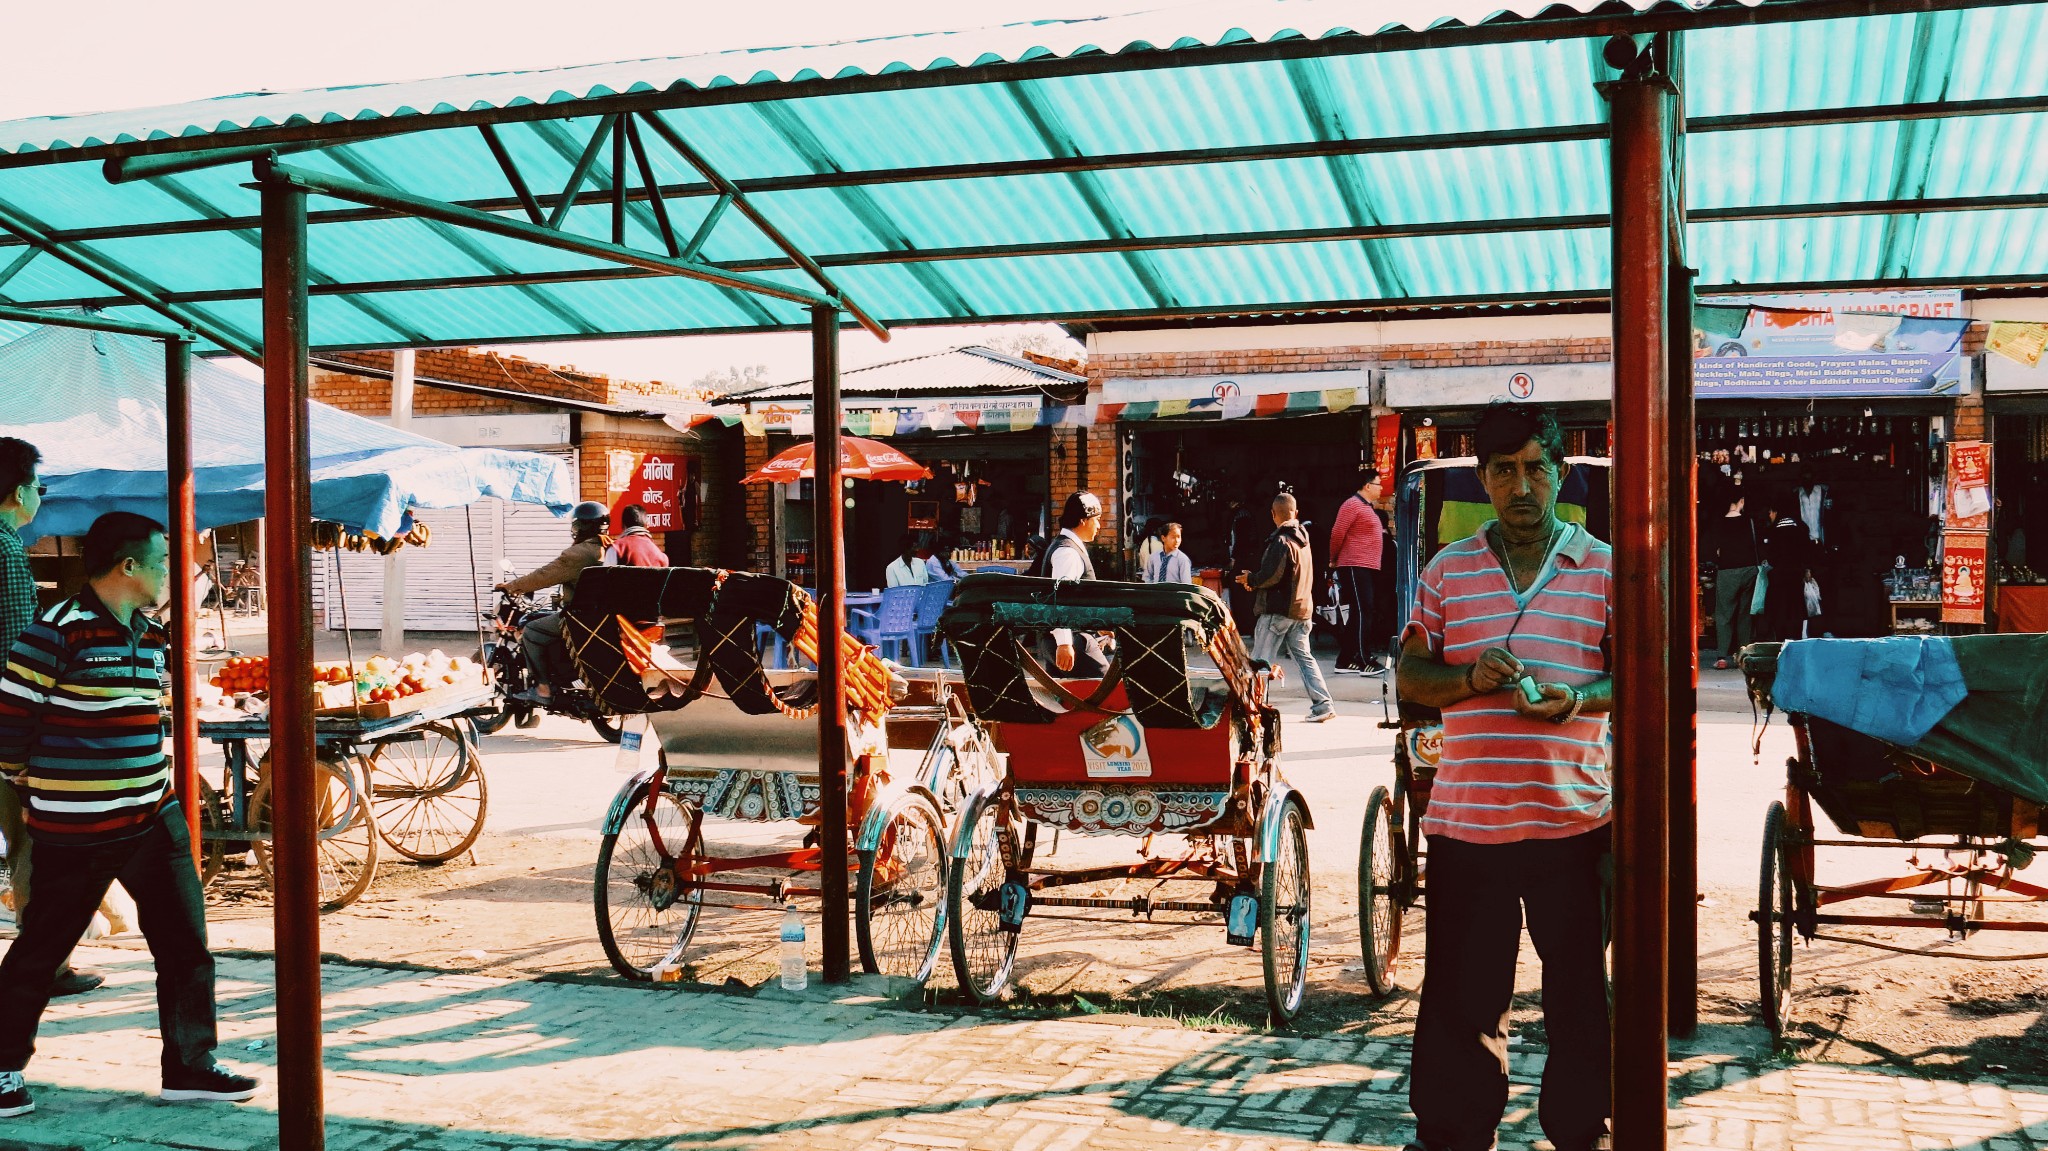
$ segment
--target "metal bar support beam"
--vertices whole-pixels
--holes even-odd
[[[607,115],[602,118],[574,167],[562,193],[558,198],[547,219],[546,226],[551,229],[559,228],[570,209],[576,204],[576,197],[616,123],[617,115]]]
[[[730,195],[720,195],[709,210],[690,240],[680,255],[682,259],[693,260],[698,258],[705,244],[727,210],[731,207],[734,198]]]
[[[1614,419],[1613,518],[1616,583],[1614,614],[1614,852],[1616,861],[1612,1078],[1614,1143],[1631,1151],[1663,1151],[1667,1138],[1668,758],[1670,746],[1670,602],[1672,577],[1668,310],[1674,89],[1662,66],[1668,44],[1642,51],[1618,37],[1608,59],[1623,71],[1623,79],[1602,85],[1613,123],[1612,143]]]
[[[311,682],[313,642],[309,573],[310,478],[308,258],[305,190],[282,181],[262,182],[264,302],[265,386],[265,566],[270,664],[281,685]],[[271,702],[270,723],[273,751],[273,831],[278,1054],[278,1142],[283,1151],[320,1151],[324,1146],[324,1104],[314,724],[310,697],[302,691],[279,691]]]
[[[818,622],[820,821],[823,973],[826,984],[846,983],[850,977],[849,929],[850,915],[846,867],[833,863],[845,859],[849,848],[847,789],[848,738],[844,673],[840,652],[845,623],[846,584],[841,453],[841,400],[839,370],[839,313],[830,305],[812,308],[815,509],[817,518],[815,540],[818,586],[823,599]]]
[[[303,190],[355,202],[391,208],[422,219],[494,234],[667,275],[675,275],[809,306],[838,304],[817,294],[745,273],[728,272],[710,265],[672,259],[415,196],[386,187],[304,170],[263,160],[256,165],[259,181],[285,182]]]
[[[72,313],[43,311],[23,307],[0,305],[0,320],[4,320],[168,340],[189,340],[193,338],[192,333],[178,329]]]
[[[1670,1036],[1687,1037],[1696,1032],[1698,1011],[1697,620],[1698,615],[1695,426],[1692,325],[1696,271],[1689,266],[1686,251],[1685,57],[1682,32],[1669,36],[1674,129],[1666,169],[1671,172],[1672,206],[1666,226],[1670,271],[1666,340],[1669,401],[1669,494],[1672,570],[1669,601],[1669,784],[1667,1029]]]
[[[670,217],[667,205],[660,191],[636,118],[630,116],[624,121],[625,137],[631,148],[646,197],[655,217],[666,250],[671,257],[683,258]],[[614,177],[614,187],[617,195],[624,198],[626,191],[622,172]],[[696,257],[694,250],[689,258]]]
[[[546,226],[547,218],[534,195],[503,142],[495,127],[485,124],[478,127],[490,151],[531,222],[538,226]]]
[[[781,230],[758,211],[738,188],[722,176],[662,117],[654,115],[646,118],[646,123],[681,157],[716,187],[722,195],[731,197],[732,204],[769,239],[837,301],[837,305],[878,338],[885,341],[889,338],[888,329],[863,310],[843,292],[817,262],[794,245]]]
[[[190,575],[196,567],[196,493],[191,424],[191,339],[183,335],[164,339],[165,370],[167,521],[171,578],[169,582],[172,642],[169,671],[173,690],[172,747],[176,791],[184,817],[196,868],[201,860],[201,816],[197,766],[199,739],[196,700],[197,673],[196,640],[199,607]]]

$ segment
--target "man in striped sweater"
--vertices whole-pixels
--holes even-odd
[[[1524,917],[1542,963],[1542,997],[1549,1048],[1541,1089],[1539,1121],[1558,1151],[1586,1151],[1606,1145],[1609,1110],[1609,1021],[1605,974],[1603,859],[1609,852],[1610,793],[1606,715],[1613,699],[1608,667],[1613,571],[1610,547],[1556,514],[1556,497],[1568,468],[1558,423],[1542,408],[1502,403],[1486,410],[1476,430],[1478,470],[1497,517],[1469,538],[1447,546],[1427,566],[1403,637],[1397,682],[1401,697],[1442,711],[1443,751],[1421,828],[1428,837],[1426,970],[1416,1034],[1410,1093],[1420,1151],[1483,1151],[1491,1146],[1508,1098],[1507,1024]]]
[[[115,511],[97,519],[83,540],[88,587],[45,613],[16,640],[0,682],[0,771],[21,791],[38,864],[35,898],[26,910],[19,935],[0,962],[0,1118],[34,1110],[23,1077],[53,976],[83,935],[111,884],[118,879],[139,904],[142,928],[156,966],[165,1100],[242,1100],[253,1096],[257,1083],[216,1065],[214,966],[206,938],[204,906],[184,817],[171,790],[160,719],[167,636],[142,610],[161,602],[170,573],[164,527],[143,516]]]

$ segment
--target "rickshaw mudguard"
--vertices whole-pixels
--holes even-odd
[[[637,800],[645,798],[645,789],[663,767],[659,763],[640,769],[628,778],[611,800],[600,833],[608,836],[621,831]]]
[[[968,795],[961,805],[958,824],[954,830],[949,852],[950,859],[963,861],[969,858],[972,848],[974,826],[979,816],[979,805],[993,801],[1005,786],[1005,781],[998,780],[987,783]]]
[[[921,782],[901,785],[893,785],[872,805],[864,818],[853,845],[856,852],[874,851],[879,848],[882,836],[896,814],[909,804],[921,801],[929,805],[933,812],[942,812],[934,793]]]
[[[1255,862],[1264,863],[1273,860],[1280,852],[1281,822],[1279,815],[1289,798],[1299,802],[1302,812],[1302,821],[1305,829],[1313,829],[1314,825],[1311,811],[1305,797],[1284,779],[1276,779],[1261,813],[1256,833],[1256,849]]]

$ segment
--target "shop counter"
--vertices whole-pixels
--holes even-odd
[[[2000,585],[1996,591],[1997,631],[2011,633],[2048,633],[2048,585]]]

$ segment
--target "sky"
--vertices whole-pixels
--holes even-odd
[[[156,105],[240,92],[344,85],[687,54],[722,49],[826,42],[1061,17],[1084,17],[1175,6],[1184,0],[725,0],[605,0],[583,5],[527,0],[357,0],[331,5],[289,0],[112,0],[64,4],[19,2],[6,5],[5,28],[12,45],[33,45],[33,65],[0,68],[0,120]],[[809,375],[808,336],[795,334],[547,344],[502,349],[543,361],[628,377],[683,382],[724,367],[763,364],[771,380],[792,381]],[[886,345],[856,328],[842,338],[842,363],[850,368],[982,341],[1018,330],[981,328],[903,329]]]

